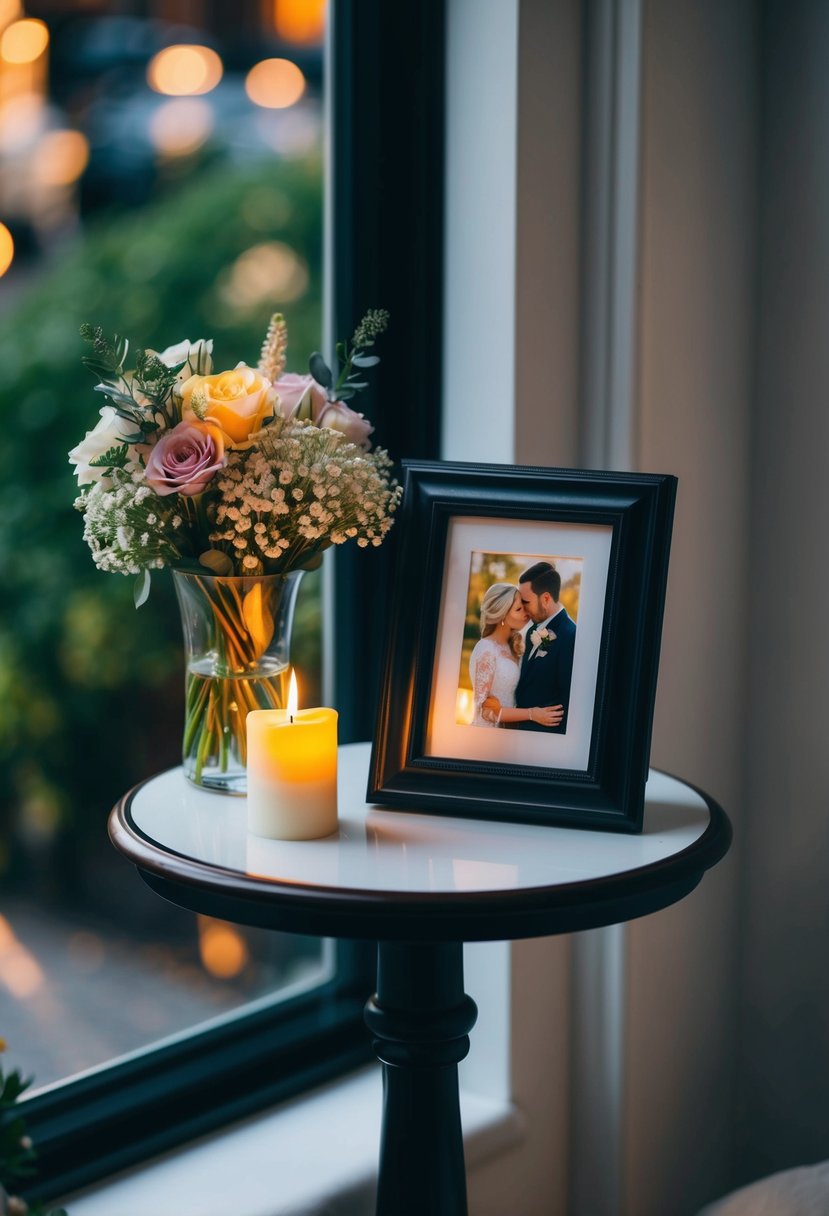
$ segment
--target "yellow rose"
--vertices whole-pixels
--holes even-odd
[[[241,363],[235,369],[207,376],[193,375],[181,385],[182,420],[199,420],[212,423],[223,432],[230,447],[243,446],[263,425],[265,421],[273,416],[276,393],[270,382],[257,371]]]

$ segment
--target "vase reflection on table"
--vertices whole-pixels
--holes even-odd
[[[249,711],[286,707],[291,635],[297,595],[303,571],[297,570],[284,575],[221,577],[173,570],[173,579],[181,613],[185,645],[186,691],[182,760],[185,776],[197,785],[222,793],[242,795],[246,794],[246,719]]]

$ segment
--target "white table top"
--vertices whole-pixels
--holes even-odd
[[[321,840],[283,842],[256,837],[247,833],[245,799],[202,791],[187,782],[179,768],[160,775],[141,786],[130,803],[129,814],[135,828],[152,845],[183,858],[268,883],[351,892],[449,896],[548,888],[612,877],[668,860],[694,845],[708,828],[711,814],[703,798],[679,780],[652,770],[648,781],[643,833],[637,835],[457,818],[381,808],[365,804],[370,744],[356,744],[340,748],[339,775],[339,833]]]

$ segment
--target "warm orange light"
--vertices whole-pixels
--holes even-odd
[[[259,307],[266,302],[284,304],[300,298],[307,289],[309,280],[307,266],[294,250],[281,241],[263,242],[243,252],[225,274],[221,293],[226,304],[242,312]]]
[[[163,49],[154,56],[147,68],[147,81],[155,91],[172,96],[187,96],[207,93],[217,86],[223,76],[223,64],[218,54],[210,48],[199,45],[175,45]]]
[[[0,277],[6,273],[10,266],[13,260],[15,251],[13,238],[10,231],[4,224],[0,223]]]
[[[322,42],[325,23],[326,0],[275,0],[274,27],[279,37],[291,43],[307,45]]]
[[[22,8],[20,0],[0,0],[0,30],[4,29],[21,14]]]
[[[35,994],[42,986],[44,982],[44,974],[36,960],[20,946],[20,951],[11,959],[4,970],[3,981],[12,995],[18,999],[25,999]]]
[[[304,75],[299,67],[291,61],[286,59],[273,58],[260,61],[251,68],[246,78],[245,87],[250,100],[261,107],[272,109],[285,109],[296,103],[304,93],[306,83]]]
[[[214,115],[210,104],[198,98],[179,98],[163,103],[150,118],[149,131],[151,141],[158,151],[167,156],[175,157],[189,155],[203,145],[211,133],[214,123]]]
[[[459,724],[471,724],[474,714],[474,705],[472,693],[469,689],[459,688],[456,699],[456,722]]]
[[[205,969],[212,975],[221,979],[230,979],[238,975],[244,968],[248,960],[248,949],[244,939],[237,929],[227,923],[199,915],[198,919],[200,956]]]
[[[0,41],[0,58],[11,64],[24,64],[34,62],[46,49],[49,42],[49,32],[45,23],[37,19],[25,19],[12,22],[5,30]]]
[[[291,672],[287,705],[288,714],[291,718],[298,713],[298,689],[295,671],[292,667]]]
[[[16,937],[10,924],[4,917],[0,916],[0,979],[12,995],[18,999],[25,999],[33,995],[44,983],[44,975],[42,969],[36,959]]]
[[[67,185],[77,180],[86,168],[89,160],[89,144],[84,135],[79,132],[71,130],[57,130],[46,133],[38,144],[35,161],[35,172],[38,182],[45,185]]]

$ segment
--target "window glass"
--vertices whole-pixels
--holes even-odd
[[[322,0],[241,0],[231,5],[189,0],[126,3],[0,0],[0,360],[5,430],[0,456],[0,1032],[8,1041],[8,1062],[48,1084],[256,1001],[295,991],[329,976],[332,954],[321,941],[249,930],[177,910],[150,892],[106,839],[106,817],[115,800],[136,781],[179,762],[183,719],[183,661],[179,618],[168,573],[155,577],[150,600],[136,612],[130,578],[97,572],[84,544],[67,453],[95,423],[101,403],[85,368],[79,326],[88,321],[158,351],[183,338],[213,337],[217,367],[256,361],[270,314],[282,310],[289,321],[288,371],[304,371],[321,334],[322,159]],[[320,576],[307,573],[301,586],[292,654],[308,704],[320,704]]]

